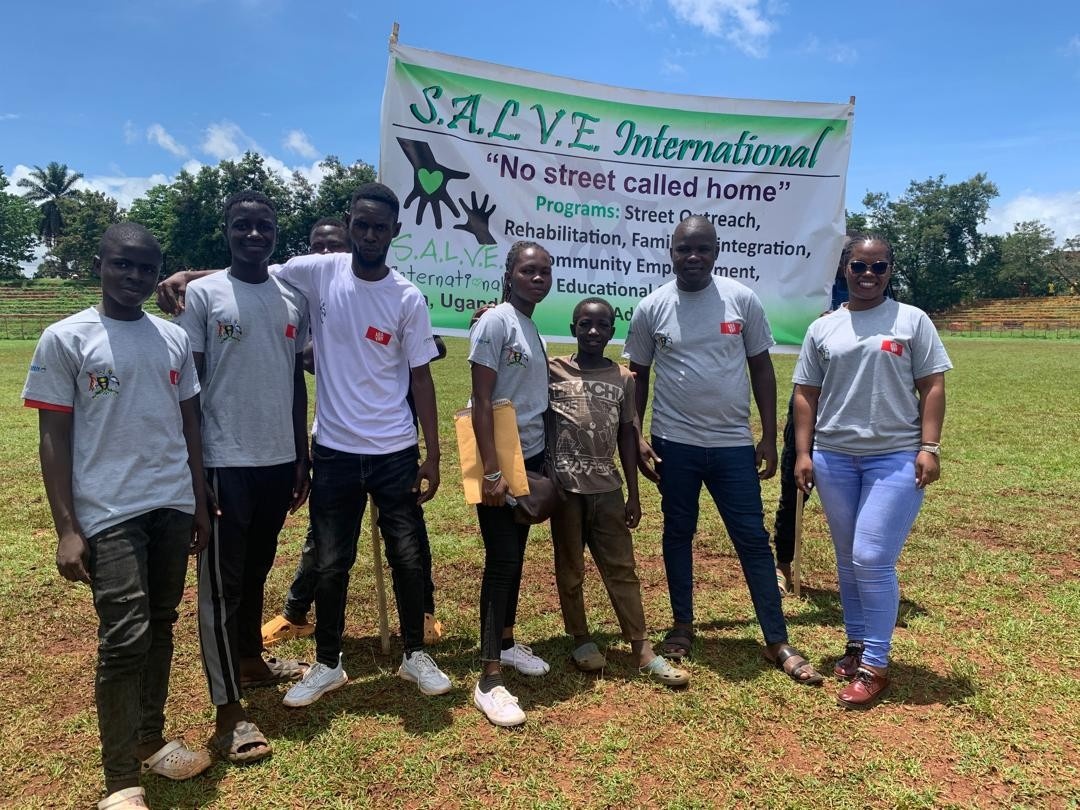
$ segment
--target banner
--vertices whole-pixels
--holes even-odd
[[[616,340],[623,341],[634,308],[641,298],[672,278],[669,245],[674,226],[691,213],[707,216],[716,226],[720,250],[714,272],[746,284],[760,296],[779,344],[799,344],[809,323],[828,307],[844,231],[844,195],[854,105],[726,99],[656,93],[592,84],[392,44],[382,110],[380,177],[402,199],[401,228],[387,261],[419,287],[428,300],[437,333],[466,335],[471,313],[479,306],[500,300],[506,252],[516,240],[539,241],[553,257],[553,289],[532,316],[546,339],[568,342],[572,308],[583,297],[602,296],[617,308]]]

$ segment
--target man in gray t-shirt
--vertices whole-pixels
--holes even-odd
[[[664,518],[663,551],[674,621],[661,650],[674,659],[689,654],[694,639],[692,541],[697,528],[699,494],[703,483],[713,498],[737,552],[767,646],[766,656],[799,683],[821,683],[821,675],[787,643],[787,630],[775,581],[774,561],[764,524],[759,479],[771,477],[776,471],[776,381],[768,350],[774,343],[761,303],[754,292],[739,283],[711,274],[718,254],[715,228],[705,217],[685,218],[674,230],[670,251],[675,279],[654,291],[635,308],[624,352],[637,379],[636,402],[639,420],[643,425],[653,368],[657,379],[651,428],[651,445],[641,439],[641,473],[660,486]],[[755,448],[749,424],[751,388],[762,420],[762,438]]]

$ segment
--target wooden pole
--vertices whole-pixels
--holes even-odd
[[[369,512],[371,523],[371,538],[376,589],[381,648],[384,655],[390,653],[390,638],[387,609],[387,604],[381,552],[381,537],[378,525],[379,512],[372,496],[369,500]]]
[[[801,564],[804,506],[805,497],[803,492],[800,488],[797,492],[794,537],[794,552],[792,566],[792,573],[794,593],[796,598],[801,598]]]

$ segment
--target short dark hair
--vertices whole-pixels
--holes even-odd
[[[503,283],[502,299],[503,303],[510,300],[510,289],[509,278],[512,273],[514,265],[516,264],[521,253],[528,249],[535,248],[541,250],[551,258],[551,255],[549,251],[537,242],[523,240],[514,243],[507,253]]]
[[[576,322],[582,309],[586,306],[595,304],[604,306],[608,309],[613,327],[616,317],[615,310],[612,304],[604,298],[598,297],[588,297],[578,302],[575,307],[572,314],[572,320]]]
[[[277,220],[277,210],[275,205],[271,199],[263,193],[253,189],[245,189],[234,193],[226,199],[223,208],[223,214],[226,225],[229,219],[229,215],[232,208],[239,204],[246,203],[256,203],[265,205],[273,212],[275,221]]]
[[[311,227],[309,231],[309,234],[321,227],[335,227],[347,232],[348,229],[345,223],[340,219],[332,217],[323,217],[316,221]]]
[[[143,225],[135,222],[125,221],[109,226],[100,239],[98,249],[99,255],[107,245],[123,241],[139,240],[151,243],[157,250],[161,251],[160,244],[154,235]]]
[[[367,200],[385,204],[391,208],[396,220],[400,209],[400,205],[397,195],[387,186],[377,182],[370,182],[359,185],[352,193],[349,206],[350,214],[357,200]]]
[[[894,252],[892,244],[887,237],[878,233],[870,232],[860,232],[848,234],[848,240],[842,251],[840,259],[840,264],[841,268],[845,268],[850,260],[851,255],[855,246],[860,243],[871,242],[877,242],[882,244],[886,247],[887,259],[891,265],[894,263]]]

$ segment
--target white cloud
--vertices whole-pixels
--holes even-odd
[[[1080,56],[1080,34],[1076,35],[1073,35],[1066,45],[1064,50],[1066,55],[1071,56]]]
[[[139,131],[131,120],[126,120],[123,127],[123,136],[125,144],[132,145],[137,143],[140,137]]]
[[[302,157],[310,160],[320,156],[319,152],[313,145],[306,134],[301,130],[290,130],[286,135],[283,141],[283,147],[287,150],[294,152]]]
[[[185,157],[188,153],[187,149],[179,143],[166,131],[162,125],[158,123],[154,123],[147,130],[147,138],[176,157]]]
[[[21,164],[17,164],[7,172],[10,185],[8,186],[7,191],[14,194],[21,196],[25,194],[27,190],[18,185],[20,180],[31,176],[32,167]]]
[[[679,21],[698,27],[708,35],[725,39],[736,48],[753,57],[763,57],[767,51],[767,41],[777,26],[768,16],[782,13],[783,6],[770,4],[764,9],[758,0],[666,0]]]
[[[661,73],[668,76],[683,75],[687,72],[682,65],[672,61],[664,59],[661,64]]]
[[[988,233],[1003,234],[1012,231],[1016,223],[1033,220],[1038,220],[1052,229],[1059,244],[1067,239],[1080,234],[1080,191],[1064,192],[1052,194],[1038,194],[1028,190],[1011,199],[992,205],[985,229]]]
[[[76,184],[78,188],[93,190],[114,198],[122,208],[129,208],[134,200],[144,195],[151,187],[170,182],[170,178],[163,174],[158,173],[145,177],[107,176],[94,176],[85,178]]]
[[[240,158],[247,151],[261,152],[258,144],[237,125],[228,121],[220,121],[207,127],[201,147],[203,152],[219,160],[234,160]]]
[[[852,64],[858,59],[858,51],[849,44],[834,40],[824,43],[815,35],[810,34],[800,49],[801,53],[812,56],[822,56],[829,61],[841,64]]]
[[[17,113],[9,113],[0,113],[0,121],[11,120],[16,120],[22,118],[21,114]]]

